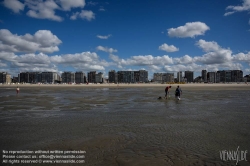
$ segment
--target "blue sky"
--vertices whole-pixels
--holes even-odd
[[[190,70],[195,72],[195,76],[199,76],[203,68],[212,71],[227,69],[242,69],[245,75],[250,73],[250,0],[229,0],[225,1],[211,0],[207,1],[203,0],[184,1],[168,0],[112,0],[106,1],[96,0],[76,0],[72,1],[64,0],[1,0],[0,5],[0,71],[6,71],[15,76],[20,72],[29,71],[54,71],[60,73],[64,71],[82,71],[86,72],[93,71],[104,72],[104,76],[108,77],[108,71],[112,69],[119,70],[135,70],[144,69],[149,71],[149,79],[156,72],[174,72],[181,71]]]

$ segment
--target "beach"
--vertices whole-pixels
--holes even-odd
[[[179,84],[183,92],[180,102],[174,98],[174,91],[178,84],[173,84],[170,90],[170,98],[160,100],[156,99],[165,95],[164,89],[169,84],[105,84],[61,85],[0,85],[0,150],[81,150],[86,151],[84,165],[145,165],[228,165],[235,165],[237,161],[231,160],[223,161],[220,156],[220,152],[224,150],[250,150],[250,116],[249,112],[250,100],[250,85],[243,84]],[[247,152],[247,161],[239,161],[237,165],[250,165],[250,156]],[[16,86],[20,87],[20,93],[16,95]],[[78,165],[76,164],[60,164],[64,165]]]

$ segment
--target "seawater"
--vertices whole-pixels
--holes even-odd
[[[219,90],[189,90],[182,89],[183,93],[179,102],[174,96],[174,90],[170,90],[170,98],[158,100],[158,96],[164,97],[164,89],[156,88],[58,88],[38,88],[22,89],[18,96],[10,89],[6,89],[0,88],[0,150],[37,150],[41,149],[46,150],[59,150],[78,149],[87,151],[85,165],[183,165],[204,165],[208,164],[231,165],[235,165],[234,162],[220,160],[220,151],[236,149],[239,145],[244,150],[250,150],[250,135],[249,131],[250,127],[250,115],[249,108],[250,104],[249,91]],[[241,165],[250,165],[247,161],[242,161]],[[246,159],[250,160],[248,154]]]

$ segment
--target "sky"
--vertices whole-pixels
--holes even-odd
[[[195,77],[200,76],[203,69],[208,71],[229,70],[242,70],[244,75],[250,74],[250,0],[197,0],[187,1],[165,0],[44,0],[0,0],[0,72],[7,72],[14,76],[21,72],[44,71],[51,71],[61,73],[65,71],[82,71],[86,73],[92,71],[103,72],[107,79],[109,70],[148,70],[150,79],[152,79],[153,73],[166,72],[177,74],[178,71],[194,71]]]

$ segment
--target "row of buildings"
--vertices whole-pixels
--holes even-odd
[[[189,83],[193,82],[218,83],[223,82],[221,83],[230,82],[245,82],[250,81],[249,75],[243,77],[243,72],[240,70],[223,70],[215,72],[207,72],[207,70],[202,70],[201,72],[201,76],[199,76],[194,79],[194,72],[192,71],[177,72],[177,76],[178,77],[174,78],[174,73],[154,73],[153,77],[153,81],[156,82],[160,83],[167,82],[182,82]]]
[[[18,74],[18,77],[15,77],[11,78],[11,75],[6,72],[0,72],[0,83],[32,83],[34,84],[39,83],[50,83],[48,84],[57,83],[74,83],[78,84],[83,83],[102,83],[106,82],[115,83],[127,83],[144,82],[148,82],[148,72],[144,70],[134,71],[120,71],[116,72],[115,70],[111,70],[109,73],[109,79],[104,79],[102,71],[98,73],[95,71],[88,72],[86,76],[85,73],[81,71],[75,72],[63,72],[60,76],[58,73],[54,72],[22,72]]]
[[[18,77],[11,78],[11,75],[6,72],[0,72],[0,83],[11,83],[11,82],[15,83],[19,82],[20,83],[78,83],[76,84],[85,83],[103,83],[107,82],[112,83],[137,83],[141,82],[142,83],[149,82],[148,75],[148,71],[144,70],[134,71],[119,71],[111,70],[108,74],[108,79],[104,79],[102,72],[97,73],[96,71],[92,71],[86,74],[82,71],[74,72],[64,72],[60,75],[55,72],[22,72],[18,74]],[[189,83],[194,82],[207,82],[211,83],[230,82],[250,82],[250,75],[243,76],[243,72],[240,70],[223,70],[215,72],[207,72],[207,70],[201,70],[201,76],[199,76],[194,79],[194,72],[192,71],[177,72],[177,77],[175,78],[173,73],[154,73],[153,76],[152,82],[160,83],[164,83],[166,82],[170,83],[179,82]]]
[[[115,70],[110,70],[108,76],[108,82],[111,83],[134,83],[138,82],[143,83],[150,81],[148,79],[148,71],[144,70],[134,71],[120,71],[116,72]]]

